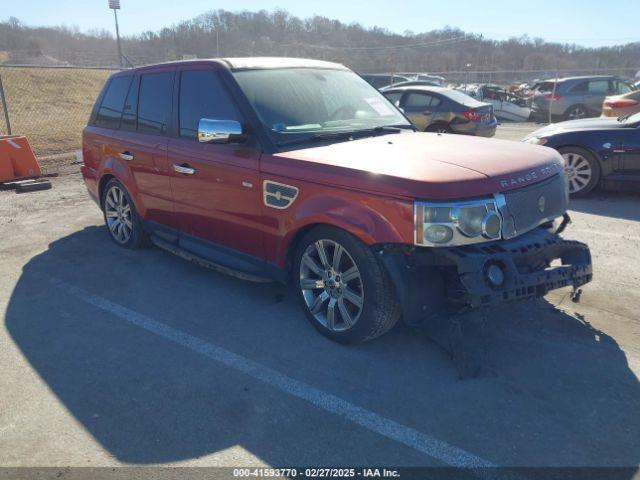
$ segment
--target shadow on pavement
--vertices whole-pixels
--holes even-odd
[[[625,193],[606,191],[596,191],[584,198],[570,199],[569,209],[580,212],[596,215],[635,221],[640,221],[640,209],[637,207],[640,200],[640,195]]]
[[[145,464],[194,459],[238,445],[271,465],[385,464],[433,465],[433,460],[286,395],[224,367],[59,291],[48,279],[62,280],[222,347],[501,465],[541,466],[556,465],[637,466],[640,459],[640,387],[616,341],[583,320],[561,312],[545,301],[499,309],[483,319],[478,313],[469,317],[468,344],[483,364],[479,378],[459,382],[455,368],[440,349],[418,332],[400,326],[374,343],[346,348],[323,339],[308,325],[290,293],[281,301],[282,287],[247,283],[208,271],[156,250],[124,251],[111,244],[103,228],[90,227],[54,242],[26,265],[13,293],[6,313],[6,327],[28,361],[65,406],[105,449],[123,463]]]

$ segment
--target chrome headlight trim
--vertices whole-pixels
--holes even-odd
[[[526,138],[522,141],[525,143],[537,145],[544,145],[548,142],[548,138],[544,137],[532,136],[527,138]]]
[[[500,239],[502,235],[502,213],[499,200],[495,196],[457,202],[428,202],[418,201],[414,202],[414,244],[418,246],[441,247],[459,246],[486,242]],[[465,208],[470,209],[475,208],[481,210],[482,216],[476,219],[481,223],[477,234],[470,233],[469,229],[461,225],[460,211]],[[441,225],[450,228],[453,232],[452,238],[444,243],[433,243],[426,238],[425,230],[433,225]],[[427,211],[429,209],[449,209],[448,219],[440,218],[440,221],[430,222],[426,221]],[[499,222],[497,231],[489,225],[497,219]]]

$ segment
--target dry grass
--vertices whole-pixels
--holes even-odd
[[[81,133],[86,123],[95,100],[104,82],[111,72],[105,70],[44,68],[0,67],[0,75],[4,86],[12,128],[14,134],[26,134],[37,156],[42,156],[69,152],[81,148]],[[6,133],[0,105],[0,132]]]

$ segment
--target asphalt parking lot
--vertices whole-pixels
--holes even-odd
[[[476,376],[461,380],[447,350],[423,331],[400,326],[378,340],[361,346],[342,346],[329,342],[308,325],[293,295],[279,285],[246,283],[193,265],[158,249],[125,251],[110,242],[99,211],[88,197],[78,173],[53,178],[53,190],[21,195],[0,191],[0,465],[5,466],[106,466],[131,465],[224,466],[278,465],[513,466],[638,466],[640,455],[640,197],[599,192],[570,204],[573,221],[564,236],[587,242],[593,251],[594,281],[585,287],[579,304],[571,302],[568,290],[559,290],[538,301],[465,316],[465,347],[481,368]],[[534,126],[509,124],[499,127],[499,137],[520,139]]]

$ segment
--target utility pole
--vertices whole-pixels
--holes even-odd
[[[119,31],[118,21],[117,14],[117,10],[120,9],[120,0],[108,0],[109,8],[113,10],[114,14],[117,41],[118,55],[119,65],[122,69],[123,65],[123,59]]]

